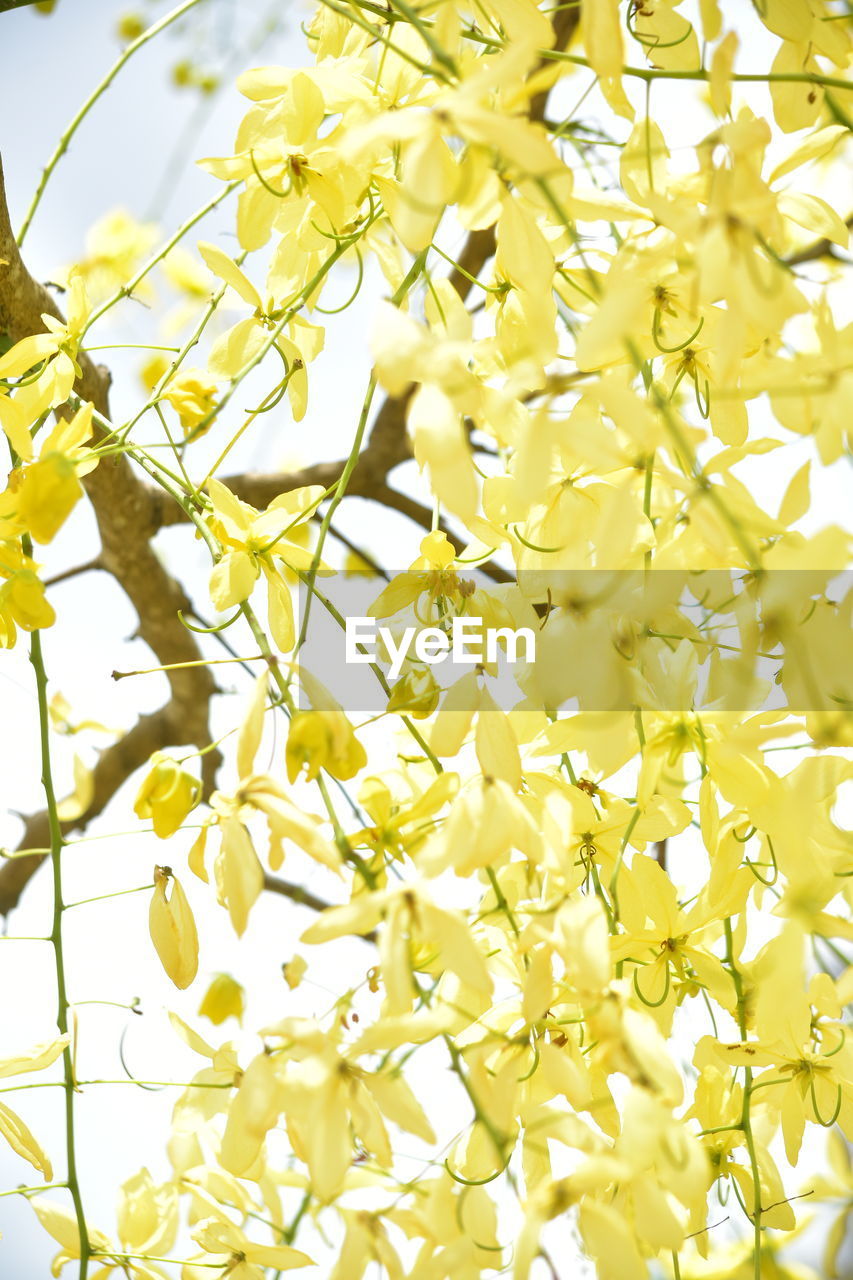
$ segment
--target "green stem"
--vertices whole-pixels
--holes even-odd
[[[368,887],[372,889],[376,887],[376,878],[362,858],[352,848],[335,810],[322,771],[315,780],[333,829],[335,842],[343,860],[356,868]],[[243,602],[240,607],[264,658],[285,705],[291,711],[293,707],[293,700],[289,686],[289,678],[284,677],[262,627],[248,602]]]
[[[406,49],[393,43],[377,26],[368,22],[350,6],[338,3],[337,0],[320,0],[326,7],[360,27],[385,46],[400,58],[416,68],[425,76],[431,75],[445,83],[449,83],[449,77],[446,73],[419,60]]]
[[[311,1192],[305,1192],[295,1215],[289,1227],[284,1230],[283,1235],[286,1244],[292,1244],[296,1236],[300,1222],[311,1202]]]
[[[170,1081],[162,1080],[139,1079],[135,1078],[110,1079],[102,1078],[77,1080],[76,1085],[79,1090],[89,1087],[105,1085],[114,1086],[158,1086],[162,1088],[197,1089],[230,1089],[235,1087],[234,1081],[218,1082],[202,1082],[195,1080]],[[38,1081],[20,1085],[0,1086],[0,1094],[36,1089],[65,1087],[62,1081]]]
[[[640,807],[636,806],[622,838],[618,855],[615,862],[609,885],[609,891],[613,907],[614,920],[619,921],[618,884],[618,879],[628,844],[634,828],[641,815]]]
[[[438,759],[412,721],[407,715],[401,715],[402,722],[419,747],[423,751],[436,773],[443,773],[443,767]],[[346,625],[346,620],[328,597],[318,590],[315,583],[311,589],[311,594],[315,596],[343,630]],[[391,689],[378,663],[370,662],[369,666],[386,694],[390,695]],[[361,653],[366,652],[363,646],[359,644],[358,648]]]
[[[423,22],[417,10],[413,8],[404,0],[389,0],[389,6],[398,10],[403,16],[418,32],[438,63],[453,75],[458,75],[456,65],[453,59],[435,38],[427,24]],[[433,68],[433,73],[437,74]]]
[[[485,870],[495,896],[498,909],[505,915],[515,937],[519,938],[519,928],[513,912],[509,905],[494,871],[491,865],[487,865]],[[528,957],[525,953],[525,960],[528,961]]]
[[[823,75],[819,73],[795,72],[764,73],[735,73],[730,76],[733,83],[807,83],[829,88],[835,88],[849,92],[851,88],[851,82],[840,78]],[[688,70],[667,70],[660,68],[639,68],[625,65],[621,69],[621,75],[650,81],[663,80],[675,80],[707,82],[710,78],[710,73],[702,69]],[[538,51],[544,60],[566,61],[578,66],[593,69],[588,58],[552,49]]]
[[[651,513],[654,473],[655,452],[654,451],[646,458],[645,467],[643,506],[643,512],[649,523],[653,525]],[[644,553],[644,562],[646,569],[651,567],[653,553],[651,548]]]
[[[85,101],[61,135],[55,149],[43,171],[33,198],[17,238],[20,247],[23,243],[48,182],[79,126],[131,57],[148,42],[197,4],[201,0],[184,0],[184,2],[161,19],[129,44],[107,74]]]
[[[61,1182],[56,1182],[45,1185],[37,1186],[21,1186],[2,1191],[0,1191],[0,1198],[16,1195],[40,1194],[46,1190],[57,1189],[65,1189],[68,1184]]]
[[[503,1168],[508,1164],[506,1157],[507,1136],[501,1133],[488,1114],[481,1105],[475,1093],[465,1070],[461,1053],[448,1035],[443,1035],[443,1039],[451,1059],[452,1068],[470,1101],[475,1114],[476,1120],[480,1122],[491,1140]]]
[[[761,1280],[761,1195],[760,1174],[754,1138],[751,1128],[751,1098],[753,1086],[752,1068],[746,1066],[745,1071],[741,1125],[745,1138],[753,1182],[753,1208],[752,1217],[754,1232],[754,1280]],[[737,1006],[737,1021],[741,1039],[746,1040],[747,1031],[743,978],[734,961],[734,943],[731,916],[724,921],[726,948],[726,962],[730,970],[735,987]]]
[[[376,386],[375,376],[371,375],[363,402],[352,446],[343,471],[332,495],[331,500],[321,522],[317,545],[306,578],[308,590],[305,608],[295,649],[296,655],[306,640],[312,598],[314,594],[314,585],[321,561],[323,548],[332,518],[338,506],[343,499],[348,484],[357,464],[366,430],[369,413]]]
[[[51,938],[54,952],[57,986],[57,1025],[60,1035],[68,1034],[69,1020],[62,933],[63,901],[61,875],[61,855],[64,842],[59,818],[51,768],[47,679],[39,629],[31,634],[30,657],[36,680],[39,718],[42,777],[50,830],[50,858],[53,875],[53,912]],[[63,1053],[67,1171],[67,1183],[72,1197],[80,1245],[79,1280],[86,1280],[90,1245],[84,1214],[76,1164],[74,1098],[75,1085],[72,1050],[68,1045]],[[31,556],[32,546],[29,537],[22,539],[24,553]]]
[[[354,438],[347,461],[320,526],[317,545],[307,575],[307,583],[309,590],[295,653],[299,651],[306,638],[313,587],[321,561],[324,544],[333,516],[343,498],[359,458],[376,384],[375,375],[371,375],[362,405]],[[423,271],[429,250],[424,248],[415,258],[406,275],[391,298],[392,305],[398,306]]]
[[[130,296],[145,277],[177,245],[187,232],[217,206],[240,185],[240,180],[234,180],[223,188],[209,201],[186,220],[159,250],[156,255],[149,259],[133,276],[99,307],[89,315],[81,340],[96,321],[121,300]],[[178,351],[179,348],[164,347],[160,349]],[[88,351],[98,349],[86,347]]]
[[[63,910],[67,911],[81,906],[119,896],[123,896],[153,889],[155,884],[148,884],[141,886],[112,892],[64,904]]]

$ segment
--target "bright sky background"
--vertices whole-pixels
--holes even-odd
[[[203,920],[201,976],[189,993],[178,993],[162,972],[147,936],[148,892],[81,907],[67,916],[67,959],[73,1000],[143,1001],[144,1018],[108,1005],[80,1007],[81,1077],[123,1078],[117,1047],[124,1030],[127,1064],[141,1078],[184,1079],[202,1064],[167,1031],[164,1005],[192,1019],[209,976],[220,969],[261,975],[246,1022],[254,1026],[292,1012],[323,1013],[334,998],[318,982],[289,995],[276,969],[291,956],[309,914],[278,898],[262,897],[239,949],[224,912],[208,909],[209,891],[185,873],[181,881]],[[141,217],[155,212],[169,231],[214,193],[220,184],[188,162],[190,156],[228,154],[244,101],[229,87],[199,110],[197,93],[172,87],[167,68],[188,52],[186,39],[176,29],[136,55],[88,117],[48,188],[26,243],[26,262],[43,280],[82,252],[86,230],[108,210],[123,205]],[[13,220],[19,222],[60,132],[120,52],[114,24],[130,6],[110,0],[62,1],[49,19],[28,8],[0,16],[3,63],[0,141]],[[151,665],[149,652],[132,637],[136,617],[112,579],[93,575],[53,591],[61,625],[44,635],[49,675],[77,710],[120,728],[162,701],[166,686],[162,676],[114,683],[110,671]],[[157,1179],[169,1174],[161,1144],[175,1091],[142,1094],[128,1084],[86,1090],[77,1101],[80,1170],[89,1221],[112,1234],[114,1187],[144,1163]],[[268,423],[268,435],[236,452],[241,466],[339,457],[350,436],[369,367],[366,329],[355,311],[330,323],[327,350],[310,369],[311,414],[296,430],[285,414]],[[116,813],[129,814],[136,784],[130,784],[121,800],[64,858],[67,897],[71,900],[150,883],[152,865],[186,853],[182,837],[166,850],[129,815],[126,835],[115,835]],[[0,678],[0,774],[3,797],[13,816],[0,816],[0,843],[15,845],[20,826],[13,815],[41,808],[33,681],[24,645],[3,657]],[[0,941],[0,1055],[54,1035],[52,952],[47,943]],[[221,0],[210,34],[211,48],[240,49],[269,12],[286,12],[285,29],[266,50],[264,61],[294,64],[306,58],[298,23],[308,8],[248,0]],[[54,1249],[22,1199],[0,1197],[0,1273],[16,1279],[45,1274]],[[35,1088],[7,1098],[51,1149],[61,1177],[61,1090]],[[98,549],[92,520],[79,508],[61,539],[44,557],[48,574],[90,558]],[[17,936],[47,932],[51,910],[50,875],[42,871],[31,884],[9,930]],[[120,420],[139,400],[139,351],[104,354],[114,374],[113,415]],[[697,117],[672,85],[655,87],[655,112],[685,143],[695,141]],[[204,578],[207,555],[185,528],[162,537],[157,545]],[[849,496],[849,473],[839,468],[822,482],[821,512],[839,517]],[[200,227],[198,234],[236,252],[231,209]],[[129,309],[102,341],[138,341],[150,331]],[[0,1143],[0,1187],[26,1180],[29,1168]],[[357,942],[336,953],[360,981],[372,960],[370,949]],[[283,872],[332,894],[324,876],[295,854]],[[781,496],[783,482],[766,458],[750,474],[760,492]],[[60,793],[71,790],[72,743],[55,745]],[[353,537],[368,537],[363,504],[352,503],[340,523]],[[418,536],[409,533],[398,554],[402,566],[416,554]],[[765,50],[754,44],[748,51],[749,70],[766,66]],[[218,669],[226,687],[247,687],[229,667]],[[258,60],[248,56],[224,73],[227,80]],[[345,280],[339,278],[324,305],[344,296]],[[240,404],[255,404],[251,380],[241,390]],[[164,193],[160,181],[170,167],[177,179]],[[140,10],[159,18],[166,7],[140,4]],[[334,956],[328,970],[330,985],[337,979]]]

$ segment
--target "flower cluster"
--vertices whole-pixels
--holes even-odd
[[[184,431],[174,472],[145,459],[210,551],[209,601],[251,628],[253,692],[225,763],[231,779],[206,793],[176,758],[154,755],[134,808],[176,852],[155,869],[148,918],[154,948],[176,988],[194,983],[204,938],[181,882],[181,862],[210,889],[239,937],[256,926],[265,885],[320,913],[300,936],[307,953],[285,964],[281,1014],[248,1037],[212,1046],[175,1014],[176,1031],[204,1064],[176,1099],[162,1182],[143,1170],[122,1187],[116,1244],[40,1196],[32,1206],[61,1249],[53,1271],[88,1252],[110,1272],[158,1280],[186,1209],[192,1241],[182,1280],[214,1275],[243,1280],[313,1263],[332,1240],[331,1280],[357,1280],[372,1265],[392,1280],[532,1279],[572,1248],[603,1280],[778,1275],[775,1235],[798,1229],[796,1167],[808,1128],[832,1130],[832,1176],[810,1179],[809,1195],[843,1203],[824,1266],[833,1275],[852,1192],[838,1132],[853,1142],[853,1048],[844,1011],[853,993],[853,842],[837,802],[853,778],[848,529],[814,525],[811,484],[853,448],[853,328],[842,321],[830,247],[848,245],[848,227],[818,177],[849,136],[851,34],[836,5],[819,0],[765,0],[751,8],[701,0],[695,30],[680,0],[589,0],[547,11],[531,0],[380,4],[323,2],[308,25],[309,65],[249,69],[237,83],[250,103],[231,153],[202,161],[209,174],[237,188],[237,257],[204,240],[198,252],[237,315],[211,343],[205,367],[158,366],[149,405],[170,404]],[[539,658],[506,706],[487,662],[446,687],[413,658],[383,695],[381,763],[374,763],[375,727],[340,706],[311,670],[311,611],[334,611],[322,590],[330,523],[363,457],[374,392],[394,406],[429,504],[420,551],[405,576],[377,589],[373,616],[447,626],[461,614],[537,631]],[[73,275],[68,319],[0,356],[0,420],[17,458],[0,506],[0,642],[54,621],[30,553],[60,530],[92,465],[90,405],[39,438],[45,415],[69,401],[87,307]],[[212,470],[190,481],[185,446],[209,429],[245,377],[274,369],[273,386],[232,437],[259,430],[271,406],[298,423],[309,413],[309,367],[324,351],[321,300],[341,266],[389,295],[368,304],[373,371],[348,458],[325,485],[298,483],[251,505]],[[326,1015],[294,1013],[289,1003],[320,946],[341,955],[339,991]],[[769,116],[745,91],[736,18],[773,43]],[[212,1024],[252,1013],[237,980],[220,974],[201,1005]],[[51,1162],[21,1119],[0,1104],[0,1134],[47,1179]],[[669,80],[689,101],[700,128],[691,146],[653,100]],[[44,1069],[69,1049],[66,1037],[0,1064],[0,1076]],[[769,504],[751,478],[771,452],[786,480]],[[275,876],[286,862],[328,886],[329,902]],[[596,90],[603,125],[589,125],[575,102]],[[291,588],[298,578],[311,602],[297,627]],[[266,619],[253,612],[256,585],[266,585]],[[739,1230],[716,1232],[725,1201]],[[192,811],[202,824],[191,844],[184,829]]]

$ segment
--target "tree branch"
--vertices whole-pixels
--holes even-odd
[[[96,517],[101,543],[98,565],[112,575],[125,591],[139,618],[138,633],[163,665],[198,661],[202,656],[194,636],[181,624],[177,611],[189,612],[191,605],[179,583],[166,570],[148,542],[158,526],[149,491],[122,454],[105,458],[83,480]],[[43,313],[63,321],[62,313],[46,288],[31,276],[20,255],[10,219],[0,161],[0,329],[13,343],[44,330]],[[146,732],[130,739],[133,745],[144,737],[150,752],[171,744],[209,746],[208,703],[216,688],[211,672],[202,665],[166,672],[170,686],[170,701],[154,719],[143,717]],[[77,358],[82,373],[75,386],[76,395],[92,402],[99,413],[109,418],[109,373],[81,350]],[[22,881],[23,867],[29,867],[29,876],[38,864],[23,860],[0,867],[0,902],[19,895],[28,875]],[[205,786],[212,787],[220,757],[214,750],[201,757]],[[113,776],[107,765],[116,746],[103,754],[105,778]],[[158,726],[163,737],[157,742],[151,734]],[[136,769],[148,757],[134,755]],[[119,772],[117,786],[127,777]],[[25,832],[25,847],[31,841]]]
[[[19,8],[26,7],[38,3],[38,0],[0,0],[0,14],[6,12]]]
[[[296,883],[266,873],[264,877],[264,886],[265,890],[289,899],[298,905],[305,906],[318,913],[328,910],[334,905],[314,894]],[[378,941],[378,936],[375,930],[368,933],[352,935],[372,945]]]
[[[105,569],[99,555],[89,561],[61,571],[49,578],[44,579],[43,585],[47,588],[89,572],[97,571]]]
[[[93,770],[93,797],[85,811],[79,817],[61,822],[63,834],[83,830],[105,809],[121,786],[145,763],[153,752],[172,742],[178,742],[182,736],[181,726],[174,719],[174,704],[170,702],[158,711],[141,717],[135,726],[117,742],[103,750]],[[0,867],[0,914],[6,915],[16,906],[27,883],[44,860],[45,854],[36,853],[12,857]],[[47,849],[50,841],[48,812],[44,810],[27,818],[19,849]]]
[[[165,569],[149,543],[156,530],[185,521],[185,512],[164,493],[141,481],[125,456],[119,454],[102,460],[83,482],[95,510],[102,546],[95,564],[119,581],[138,614],[140,635],[163,665],[197,662],[202,657],[195,638],[180,622],[177,612],[192,613],[191,605],[178,582]],[[143,718],[121,741],[103,751],[95,769],[95,799],[84,814],[64,829],[81,829],[104,809],[121,784],[158,748],[181,744],[209,745],[208,705],[216,684],[205,666],[186,666],[167,672],[171,696],[165,707]],[[376,415],[366,445],[348,485],[346,495],[371,499],[431,529],[432,513],[415,500],[390,487],[387,476],[412,454],[406,431],[407,408],[415,387],[411,384],[400,396],[387,396]],[[47,313],[62,321],[62,314],[48,291],[30,275],[20,256],[9,217],[0,165],[0,268],[0,328],[13,342],[44,330],[42,314]],[[279,475],[248,474],[224,479],[238,497],[261,510],[283,492],[315,483],[329,489],[340,479],[345,463],[333,460]],[[471,231],[449,278],[461,299],[467,299],[473,282],[496,250],[494,228]],[[0,913],[11,910],[42,858],[35,856],[9,860],[0,870]],[[80,352],[81,376],[74,390],[108,419],[109,372]],[[579,6],[558,10],[553,18],[556,50],[566,48],[579,22]],[[22,848],[45,847],[45,813],[27,819]],[[215,750],[201,757],[205,790],[212,790],[220,756]],[[535,121],[543,120],[548,94],[546,89],[531,97],[529,115]],[[496,581],[511,580],[506,571],[490,564],[483,569]],[[287,895],[311,905],[300,887],[287,885]],[[441,527],[458,551],[463,543],[442,523]],[[553,64],[542,58],[536,70]],[[0,13],[11,1],[0,0]],[[271,891],[286,893],[269,882]],[[72,576],[73,570],[54,579]]]
[[[338,481],[345,465],[343,461],[318,463],[292,472],[271,474],[265,473],[248,473],[241,475],[222,477],[222,482],[239,498],[260,510],[266,508],[272,500],[282,494],[305,486],[316,485],[329,488]],[[149,487],[147,491],[150,504],[151,518],[156,528],[165,527],[188,522],[188,515],[165,491]],[[350,484],[347,492],[353,492]]]
[[[838,246],[827,238],[823,238],[784,258],[784,261],[790,268],[826,257],[839,259]],[[845,223],[848,228],[853,228],[853,213],[846,218]]]
[[[387,486],[387,478],[394,469],[412,456],[406,433],[406,419],[409,402],[415,388],[412,383],[398,396],[386,396],[374,419],[368,439],[347,488],[347,495],[377,500],[402,511],[409,500]],[[317,464],[292,472],[275,474],[254,474],[226,477],[223,481],[238,497],[262,510],[276,497],[295,488],[313,484],[329,487],[337,482],[345,466],[345,460]],[[466,300],[473,286],[471,277],[476,278],[496,249],[494,227],[471,231],[448,277],[462,301]],[[580,18],[580,6],[556,11],[553,21],[556,50],[565,49],[576,29]],[[187,520],[185,512],[162,493],[150,493],[155,521],[162,527]],[[529,116],[540,123],[544,117],[549,91],[544,89],[531,98]],[[543,58],[535,69],[536,73],[555,64]],[[411,517],[420,524],[420,505],[412,501],[410,505],[419,512]]]
[[[387,396],[376,415],[365,450],[346,493],[358,494],[357,484],[363,487],[359,496],[377,497],[376,489],[381,488],[386,495],[393,492],[385,483],[390,472],[398,465],[412,456],[406,432],[406,419],[409,402],[415,389],[411,384],[400,396]],[[462,300],[466,300],[472,287],[472,278],[476,279],[489,259],[494,256],[496,245],[494,227],[470,231],[448,279]],[[556,12],[552,22],[555,38],[554,49],[565,50],[580,20],[580,4]],[[530,120],[541,122],[545,112],[549,91],[545,89],[530,98]],[[534,73],[553,65],[548,59],[540,59]]]

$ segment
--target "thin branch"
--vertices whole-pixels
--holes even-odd
[[[86,813],[65,828],[79,830],[104,809],[121,784],[157,750],[167,745],[209,746],[208,705],[216,686],[208,669],[198,664],[201,654],[193,635],[181,625],[177,613],[192,614],[192,607],[179,584],[165,569],[148,542],[159,529],[187,520],[186,512],[167,495],[142,482],[122,454],[105,459],[84,481],[97,518],[102,547],[96,562],[54,577],[53,584],[93,567],[108,571],[125,590],[139,617],[139,634],[167,671],[172,698],[162,710],[145,717],[119,742],[103,751],[95,769],[95,796]],[[405,425],[413,384],[397,397],[387,396],[375,417],[370,434],[347,485],[347,495],[372,499],[431,530],[432,511],[388,485],[389,473],[412,456]],[[42,313],[63,319],[50,293],[29,274],[21,258],[8,213],[0,166],[0,273],[0,330],[14,342],[43,330]],[[284,492],[315,483],[329,489],[342,478],[345,461],[319,463],[285,475],[248,475],[225,478],[225,482],[239,498],[262,510]],[[474,280],[495,251],[494,229],[471,232],[449,277],[460,298],[466,300]],[[14,908],[26,883],[42,860],[41,854],[9,860],[0,870],[0,913]],[[74,390],[108,419],[109,372],[81,351],[79,358],[82,374]],[[557,10],[553,20],[556,50],[565,49],[579,21],[579,8]],[[21,848],[46,848],[46,814],[36,814],[27,820]],[[205,791],[212,790],[220,757],[216,750],[201,756]],[[67,130],[45,173],[25,222],[26,228],[45,183],[71,136]],[[529,117],[538,122],[544,117],[547,90],[531,97]],[[482,568],[495,581],[509,581],[513,575],[491,564]],[[464,543],[443,523],[439,526],[459,552]],[[136,47],[131,45],[96,92],[103,92],[123,59]],[[190,2],[173,11],[159,26],[191,6]],[[72,123],[72,131],[91,104],[90,99]],[[537,70],[548,65],[544,56]]]
[[[328,902],[299,885],[284,879],[265,873],[264,878],[264,889],[270,892],[289,899],[298,905],[307,907],[319,913],[331,909],[334,904]],[[374,946],[378,940],[378,936],[374,930],[364,934],[353,935]]]
[[[433,510],[407,495],[384,484],[376,493],[376,499],[386,507],[397,511],[428,531],[433,529]],[[488,560],[476,567],[493,581],[500,583],[515,582],[515,574]],[[444,520],[439,520],[437,528],[443,533],[459,555],[465,548],[465,542],[451,530]]]
[[[386,581],[390,581],[390,576],[386,570],[380,566],[373,556],[364,549],[354,543],[332,523],[329,527],[329,532],[337,541],[365,563],[377,576],[382,578]],[[315,515],[311,520],[316,523],[319,518]]]
[[[182,4],[164,16],[143,32],[127,46],[105,76],[85,101],[62,134],[53,153],[44,169],[17,238],[18,247],[23,242],[47,184],[58,163],[67,150],[74,134],[91,109],[109,87],[126,63],[136,52],[201,0],[185,0]]]
[[[43,585],[48,588],[57,584],[92,571],[104,570],[105,568],[100,556],[96,556],[88,562],[66,569],[49,578],[44,579]]]
[[[93,506],[101,539],[98,567],[111,574],[126,593],[139,618],[138,634],[163,666],[196,662],[203,656],[193,635],[181,624],[178,611],[189,612],[191,605],[179,583],[170,575],[148,542],[158,528],[147,486],[137,476],[126,457],[119,454],[105,459],[83,479],[84,486]],[[211,743],[208,721],[208,703],[217,686],[205,666],[183,667],[169,671],[170,701],[160,712],[144,717],[123,742],[134,748],[144,740],[146,753],[131,750],[132,768],[112,771],[109,763],[121,754],[122,742],[104,752],[95,771],[105,786],[82,822],[100,812],[126,777],[154,751],[170,744],[204,747]],[[44,313],[64,323],[63,315],[48,290],[31,276],[21,257],[8,210],[0,162],[0,331],[13,343],[44,330]],[[81,373],[73,389],[81,399],[91,401],[100,415],[109,418],[109,372],[82,350],[77,354]],[[15,859],[0,868],[0,911],[11,909],[41,859]],[[211,751],[202,756],[203,783],[211,790],[220,759],[219,752]],[[22,847],[45,847],[47,840],[32,837],[44,816],[37,815],[28,822]],[[159,740],[151,733],[158,728]]]
[[[837,253],[838,246],[827,238],[823,238],[784,258],[784,262],[791,268],[799,265],[827,257],[837,260],[847,261]],[[845,219],[845,225],[849,228],[853,228],[853,213]]]
[[[169,703],[158,711],[141,717],[135,726],[119,740],[102,751],[94,768],[92,780],[93,792],[89,805],[78,818],[61,821],[62,835],[83,830],[104,810],[118,790],[138,768],[145,764],[153,752],[173,742],[177,744],[183,736],[181,726],[172,719],[173,704]],[[11,858],[0,868],[0,914],[6,915],[17,906],[21,894],[32,876],[45,859],[46,854],[39,852]],[[27,817],[18,848],[42,850],[50,847],[50,825],[48,812],[44,810]]]
[[[317,912],[322,912],[331,908],[332,904],[299,885],[279,877],[266,873],[264,877],[264,889],[275,894],[286,897],[299,905],[307,907]]]
[[[221,477],[222,482],[239,498],[260,510],[265,509],[274,498],[296,489],[312,485],[329,488],[339,480],[344,466],[342,462],[323,462],[291,472],[273,474],[263,473],[247,473],[242,475]],[[156,528],[167,527],[189,521],[187,514],[163,489],[146,488],[152,524]]]

